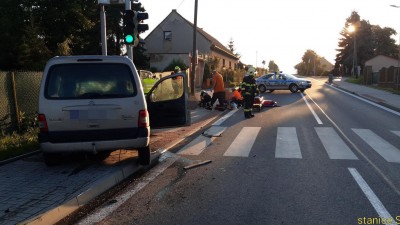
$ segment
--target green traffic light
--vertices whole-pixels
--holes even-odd
[[[125,40],[125,42],[129,44],[132,43],[133,43],[134,39],[135,38],[131,35],[126,35]]]

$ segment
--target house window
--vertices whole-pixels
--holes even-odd
[[[231,63],[231,61],[229,61],[229,69],[231,69],[232,68]]]
[[[172,39],[172,32],[170,31],[164,31],[164,40],[166,40],[171,41]]]
[[[224,68],[225,66],[225,59],[223,59],[223,64],[222,62]]]

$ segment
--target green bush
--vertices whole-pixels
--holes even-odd
[[[12,134],[6,135],[0,138],[0,160],[4,160],[24,154],[34,151],[36,151],[39,147],[39,145],[37,137],[38,132],[38,128],[30,128],[25,133],[21,134],[14,132]]]
[[[163,71],[165,72],[166,71],[174,71],[175,67],[175,66],[179,66],[182,71],[184,71],[188,69],[188,66],[184,63],[182,59],[178,58],[179,59],[173,59],[169,64],[167,67],[165,67]]]
[[[363,84],[363,76],[359,76],[358,78],[353,77],[349,77],[347,80],[347,82],[348,82],[356,84]]]
[[[0,134],[0,160],[4,160],[24,154],[35,151],[39,148],[38,137],[39,128],[38,127],[36,117],[35,115],[27,115],[23,112],[19,112],[19,132],[14,131],[10,134],[5,132],[5,131],[2,127],[2,131]]]

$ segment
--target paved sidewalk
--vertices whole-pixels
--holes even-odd
[[[375,88],[364,85],[360,85],[347,82],[346,79],[348,78],[337,78],[333,80],[333,86],[338,88],[349,92],[356,95],[374,102],[381,105],[389,108],[396,111],[400,112],[400,95],[394,94],[387,91],[380,90]]]

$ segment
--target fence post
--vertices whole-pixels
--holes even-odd
[[[17,94],[15,78],[15,73],[13,72],[11,72],[11,76],[13,96],[14,104],[16,112],[16,118],[18,129],[19,134],[21,132],[20,115],[18,103],[17,98]]]

